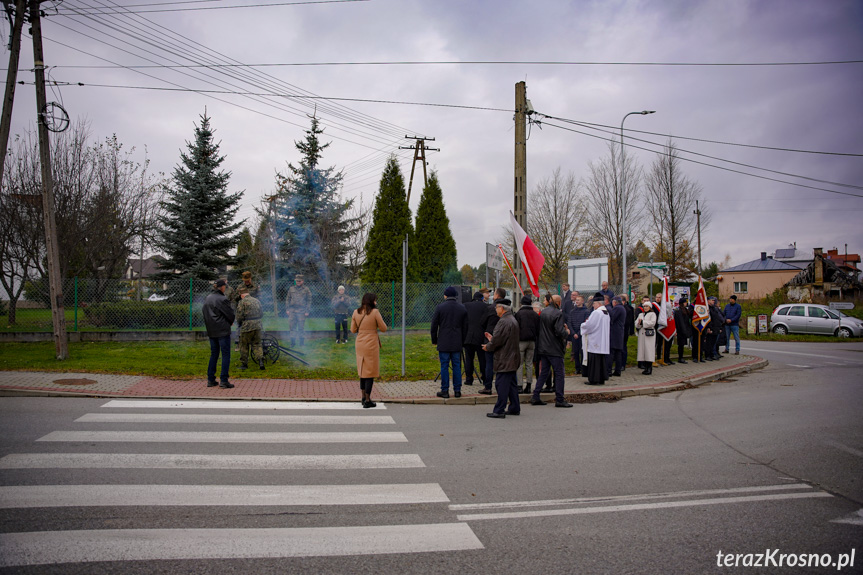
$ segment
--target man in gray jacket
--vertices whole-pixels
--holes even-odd
[[[235,319],[235,314],[227,298],[224,294],[228,283],[223,279],[218,279],[215,283],[213,292],[206,297],[202,310],[203,317],[210,343],[211,353],[207,373],[207,387],[213,387],[217,385],[215,378],[215,371],[220,352],[222,356],[221,374],[219,387],[224,388],[231,388],[235,386],[228,381],[228,375],[230,363],[230,346],[231,326]]]
[[[495,313],[499,319],[495,326],[493,334],[485,333],[488,343],[483,346],[486,352],[494,352],[493,367],[496,377],[497,401],[492,412],[486,415],[491,418],[503,418],[507,415],[520,415],[519,390],[516,372],[519,368],[521,359],[519,349],[519,325],[512,312],[510,299],[503,298],[495,301]],[[508,400],[510,408],[506,409]]]

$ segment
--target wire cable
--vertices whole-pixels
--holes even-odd
[[[368,2],[372,0],[307,0],[305,1],[264,3],[255,4],[199,7],[171,8],[166,8],[147,10],[115,10],[105,9],[102,11],[88,11],[87,15],[110,15],[123,13],[140,14],[193,11],[217,10],[246,8],[279,7],[301,5],[326,4],[336,4],[362,2]],[[61,10],[57,13],[61,15],[66,15],[66,11]],[[147,6],[145,3],[138,6]]]

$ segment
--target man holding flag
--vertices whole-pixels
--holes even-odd
[[[691,321],[693,326],[693,361],[697,362],[701,360],[703,339],[702,335],[706,327],[710,321],[710,316],[707,301],[707,297],[702,278],[699,274],[698,287],[693,306],[692,317]]]
[[[662,299],[660,304],[662,317],[659,322],[659,333],[663,340],[663,353],[661,358],[656,358],[665,365],[672,365],[675,363],[670,359],[670,354],[672,339],[676,332],[676,324],[673,309],[670,301],[668,279],[666,275],[663,279],[663,288]],[[663,318],[666,326],[662,327]]]

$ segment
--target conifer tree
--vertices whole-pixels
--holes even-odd
[[[391,156],[386,165],[380,183],[379,191],[375,201],[372,224],[366,245],[366,261],[362,276],[364,282],[379,282],[402,281],[402,245],[406,234],[409,239],[409,253],[408,282],[417,280],[417,264],[415,255],[416,249],[410,210],[407,202],[404,180],[395,156]]]
[[[305,140],[295,142],[296,149],[300,152],[301,158],[298,166],[288,164],[289,172],[276,174],[275,227],[279,238],[283,270],[292,277],[296,273],[306,274],[307,278],[328,281],[343,274],[343,267],[348,248],[347,237],[355,232],[356,222],[346,215],[354,200],[343,201],[338,195],[344,175],[333,167],[323,169],[318,167],[324,150],[329,147],[330,143],[321,144],[319,138],[323,132],[316,117],[312,115],[310,129],[305,132]]]
[[[228,193],[227,188],[232,173],[218,170],[226,156],[219,156],[219,145],[213,141],[214,133],[210,125],[210,119],[205,112],[199,126],[195,126],[194,142],[187,142],[188,152],[181,152],[180,163],[176,166],[172,175],[172,184],[166,189],[166,198],[161,204],[165,214],[160,217],[161,228],[156,245],[167,255],[160,267],[164,271],[157,276],[162,280],[193,277],[197,279],[212,280],[218,277],[217,270],[236,263],[236,258],[229,255],[229,251],[236,247],[240,236],[239,230],[245,221],[234,222],[243,192]]]
[[[432,172],[423,190],[417,210],[415,235],[416,239],[416,256],[419,281],[434,283],[460,283],[460,275],[457,268],[457,260],[456,245],[452,235],[442,196],[441,190],[436,172]]]

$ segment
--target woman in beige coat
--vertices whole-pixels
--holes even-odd
[[[647,375],[651,375],[656,352],[655,345],[657,335],[656,330],[657,316],[649,300],[638,309],[641,311],[636,319],[635,324],[638,339],[637,356],[638,366],[643,368],[642,374]],[[648,330],[652,331],[652,335],[647,335]]]
[[[355,344],[358,374],[360,378],[360,385],[362,392],[362,404],[364,408],[371,408],[377,406],[371,399],[371,394],[374,378],[379,376],[379,352],[381,345],[378,330],[385,332],[387,327],[379,311],[376,307],[376,295],[372,293],[365,293],[359,308],[353,312],[351,324],[351,332],[356,333]]]

